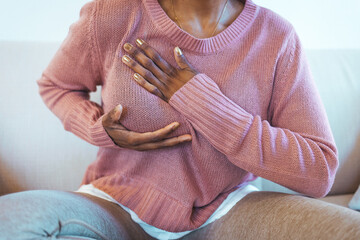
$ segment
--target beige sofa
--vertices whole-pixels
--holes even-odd
[[[60,122],[44,105],[38,93],[36,82],[59,46],[59,43],[36,43],[0,42],[0,180],[0,195],[24,190],[39,189],[77,190],[87,165],[95,159],[97,148],[79,139],[70,133],[65,132]],[[321,200],[346,207],[360,183],[360,50],[308,50],[307,54],[317,86],[324,103],[339,151],[340,164],[334,185],[329,196]],[[263,191],[295,193],[287,189],[264,179],[258,179],[253,183]],[[326,206],[323,210],[324,216],[334,207],[333,214],[341,212],[360,220],[360,213],[329,205],[319,205]],[[360,239],[360,225],[351,235]],[[290,195],[285,195],[277,200],[287,202],[287,198],[292,199]],[[95,93],[91,96],[94,101],[99,101],[99,93]],[[314,205],[311,201],[307,208],[318,207],[319,201]],[[269,195],[265,192],[263,196]]]

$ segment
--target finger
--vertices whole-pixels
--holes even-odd
[[[175,59],[178,65],[181,69],[185,69],[188,68],[192,70],[193,68],[189,62],[187,60],[183,53],[179,47],[175,47],[174,50]]]
[[[114,108],[107,114],[105,116],[103,120],[103,123],[106,123],[108,125],[115,122],[115,123],[119,122],[123,111],[123,108],[121,104],[119,104]]]
[[[165,98],[161,91],[158,88],[151,84],[143,78],[140,74],[136,73],[134,74],[134,78],[138,84],[144,88],[144,89],[153,94],[159,97],[165,101]]]
[[[120,120],[123,110],[123,108],[121,104],[117,105],[114,109],[114,111],[112,115],[111,116],[111,117],[114,123],[115,122],[121,121]]]
[[[167,76],[154,62],[154,61],[147,56],[141,51],[140,50],[129,43],[125,43],[124,46],[125,51],[146,69],[151,71],[154,75],[156,77],[161,81],[165,80],[167,77]]]
[[[161,57],[161,55],[153,48],[143,40],[141,39],[137,39],[136,41],[136,45],[147,55],[159,68],[168,75],[171,76],[176,72],[176,68],[175,68]]]
[[[137,73],[139,73],[145,79],[149,82],[154,85],[158,88],[162,89],[164,88],[164,84],[160,81],[153,75],[153,73],[146,69],[134,60],[127,55],[125,55],[122,57],[122,61],[133,70]]]
[[[141,151],[158,149],[167,147],[171,147],[182,143],[191,141],[192,139],[191,135],[187,134],[186,135],[182,135],[178,137],[175,137],[167,139],[157,142],[147,143],[136,146],[132,149],[136,150]]]
[[[146,143],[159,141],[162,140],[167,137],[167,136],[178,128],[180,124],[178,122],[174,122],[170,124],[161,129],[151,132],[141,133],[135,132],[131,132],[131,134],[129,140],[130,141],[132,145],[138,145]]]

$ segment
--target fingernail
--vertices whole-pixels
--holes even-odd
[[[131,50],[133,46],[131,44],[127,43],[124,44],[124,49],[128,51],[130,51]]]
[[[112,119],[116,120],[120,120],[119,119],[121,116],[123,108],[121,104],[120,104],[116,106],[115,109]]]
[[[125,54],[122,58],[124,62],[129,63],[130,62],[130,58],[126,55]]]
[[[181,56],[183,54],[180,48],[179,47],[175,47],[175,50],[178,56]]]
[[[177,123],[172,124],[171,129],[174,130],[180,125],[180,124],[176,122]]]
[[[140,75],[137,73],[135,73],[134,76],[135,80],[138,81],[140,80]]]
[[[120,104],[116,106],[116,110],[118,111],[122,111],[123,108],[121,104]]]
[[[141,39],[136,39],[136,43],[140,46],[145,42]]]

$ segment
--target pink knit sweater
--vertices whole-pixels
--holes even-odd
[[[337,152],[324,109],[316,89],[298,37],[289,23],[268,9],[262,8],[247,0],[244,9],[234,22],[218,35],[205,39],[199,39],[180,29],[166,14],[156,0],[97,0],[86,4],[81,11],[79,21],[72,25],[67,37],[39,80],[40,93],[48,107],[60,118],[66,129],[90,143],[100,147],[96,160],[88,167],[82,184],[91,183],[137,213],[142,220],[159,228],[174,232],[197,228],[205,222],[227,196],[238,185],[244,185],[260,176],[304,194],[315,197],[321,197],[327,194],[332,185],[337,167]],[[133,71],[121,62],[121,58],[125,53],[122,47],[125,42],[134,43],[136,38],[142,38],[152,46],[170,63],[176,66],[172,48],[179,46],[189,61],[201,74],[196,75],[173,96],[168,103],[149,93],[137,84],[132,77]],[[121,148],[115,145],[105,131],[101,123],[103,114],[114,108],[118,103],[127,108],[127,113],[120,122],[130,130],[141,132],[157,130],[176,120],[182,125],[170,136],[176,136],[188,133],[192,135],[192,141],[174,147],[142,152]],[[102,107],[89,100],[89,91],[95,91],[97,85],[102,85]]]

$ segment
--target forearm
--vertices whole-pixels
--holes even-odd
[[[113,142],[106,133],[102,125],[103,110],[101,106],[89,100],[89,94],[84,91],[78,91],[62,89],[54,83],[44,74],[38,81],[39,89],[40,94],[48,108],[60,119],[63,124],[65,129],[72,132],[79,137],[96,146],[107,147],[115,146]]]
[[[321,136],[327,136],[332,134],[323,134],[316,132],[306,134],[301,131],[295,132],[283,127],[273,127],[269,122],[247,112],[224,95],[213,81],[204,74],[200,74],[190,81],[171,98],[170,104],[190,121],[196,130],[206,137],[215,148],[227,156],[228,160],[237,166],[258,176],[263,177],[299,192],[312,196],[319,197],[324,195],[329,191],[332,184],[337,166],[336,149],[332,140]],[[321,116],[317,116],[319,124],[325,123],[320,129],[327,129],[326,122]],[[299,118],[299,127],[308,116],[292,116]]]

